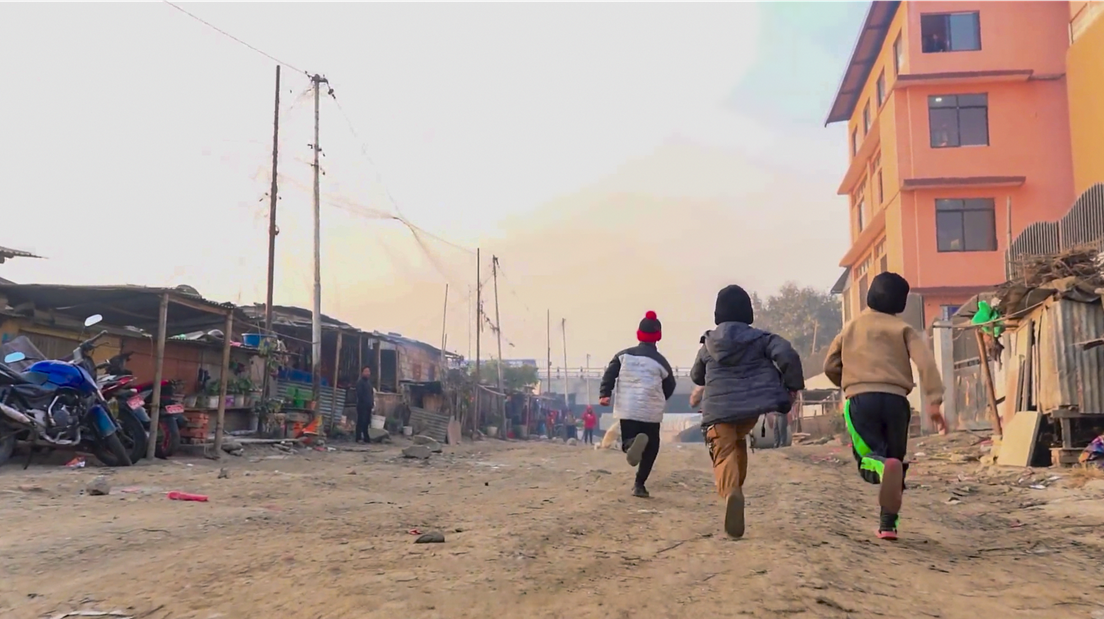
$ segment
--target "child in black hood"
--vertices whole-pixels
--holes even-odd
[[[717,492],[725,501],[725,531],[737,539],[744,534],[744,499],[742,491],[747,469],[747,436],[764,413],[790,413],[794,393],[805,388],[801,359],[788,341],[781,337],[752,327],[754,312],[749,295],[740,286],[730,285],[718,293],[715,310],[716,329],[706,332],[691,372],[691,380],[696,385],[705,387],[702,396],[702,429],[713,463]]]

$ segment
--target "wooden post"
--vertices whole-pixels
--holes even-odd
[[[337,412],[337,385],[339,377],[340,361],[343,337],[339,330],[338,335],[335,357],[335,363],[333,375],[331,402],[331,416],[329,426],[331,434]]]
[[[501,344],[501,326],[499,308],[499,302],[497,284],[497,271],[498,261],[497,256],[492,256],[492,271],[494,286],[496,335],[497,343],[498,360],[496,364],[497,368],[497,384],[498,390],[502,395],[502,406],[500,412],[502,416],[502,421],[500,429],[502,433],[502,438],[508,438],[509,426],[506,414],[506,400],[505,391],[503,383],[503,362]]]
[[[228,383],[230,376],[230,356],[233,325],[233,311],[228,311],[224,331],[224,344],[222,354],[222,361],[221,378],[219,392],[219,403],[215,428],[214,457],[217,459],[221,457],[221,452],[226,406],[226,395]]]
[[[975,328],[974,331],[981,363],[982,375],[985,383],[988,402],[988,407],[994,435],[1001,436],[1002,432],[1001,422],[996,400],[995,387],[987,354],[984,334],[980,328]]]
[[[374,380],[376,391],[380,393],[382,384],[381,382],[382,374],[382,353],[381,342],[377,339],[374,344],[374,352],[376,368],[376,371],[374,375]]]
[[[167,318],[169,299],[168,293],[164,293],[161,298],[159,310],[158,331],[156,345],[155,370],[150,418],[150,437],[147,448],[147,458],[152,461],[156,455],[156,446],[158,442],[159,421],[161,405],[161,383],[163,379],[164,356],[167,336]]]
[[[480,423],[481,401],[479,390],[481,379],[481,367],[480,369],[481,355],[482,309],[481,300],[481,266],[480,262],[481,258],[480,249],[477,247],[477,267],[476,310],[476,361],[474,375],[475,390],[473,391],[474,399],[473,432],[478,430]]]

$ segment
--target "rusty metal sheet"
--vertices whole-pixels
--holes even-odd
[[[1061,408],[1071,408],[1087,413],[1104,413],[1104,348],[1084,349],[1079,343],[1104,337],[1104,309],[1099,302],[1084,303],[1063,299],[1050,304],[1043,313],[1040,327],[1038,380],[1040,409],[1045,412]]]

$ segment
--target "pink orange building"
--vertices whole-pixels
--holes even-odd
[[[835,289],[842,294],[845,320],[865,307],[866,288],[875,274],[888,270],[904,274],[922,300],[924,325],[946,316],[975,293],[1005,281],[1004,252],[1012,239],[1033,222],[1059,219],[1075,200],[1065,66],[1070,37],[1070,5],[1065,2],[1001,2],[873,1],[826,123],[847,122],[849,166],[838,191],[850,197],[850,247],[839,263],[847,269]]]

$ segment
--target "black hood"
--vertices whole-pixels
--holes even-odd
[[[743,356],[752,348],[752,344],[770,335],[766,332],[756,329],[742,322],[724,322],[704,335],[704,344],[710,356],[722,365],[734,365],[740,362]]]

